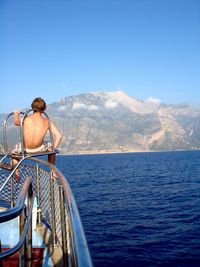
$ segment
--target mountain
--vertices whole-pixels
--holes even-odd
[[[61,147],[61,153],[94,153],[105,152],[138,151],[173,150],[182,149],[199,149],[200,145],[200,111],[193,108],[187,104],[171,105],[161,104],[158,100],[150,99],[147,101],[141,101],[134,98],[130,97],[120,90],[115,92],[99,92],[82,94],[74,96],[66,97],[57,102],[48,105],[47,112],[49,116],[61,130],[64,135]],[[11,124],[8,128],[8,134],[13,142],[16,131]]]

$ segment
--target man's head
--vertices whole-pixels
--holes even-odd
[[[42,98],[38,97],[39,98],[35,98],[32,103],[31,106],[33,110],[42,111],[44,111],[46,108],[46,104],[44,100]]]

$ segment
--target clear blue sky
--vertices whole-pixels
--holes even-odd
[[[158,98],[164,103],[175,103],[188,102],[200,107],[200,0],[194,0],[46,0],[0,0],[0,86],[1,90],[0,103],[0,113],[13,111],[13,109],[29,107],[33,98],[40,96],[44,98],[48,104],[58,100],[65,96],[94,91],[110,91],[121,90],[131,96],[144,100],[150,97]]]

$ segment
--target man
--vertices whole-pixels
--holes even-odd
[[[31,106],[34,111],[32,114],[27,116],[24,120],[23,126],[24,132],[24,148],[27,153],[37,153],[47,151],[52,151],[52,145],[44,141],[45,136],[48,130],[51,130],[53,137],[54,142],[53,143],[54,148],[58,147],[62,139],[62,134],[52,122],[49,122],[48,118],[44,117],[42,113],[46,108],[46,103],[42,98],[38,97],[33,100]],[[14,113],[14,124],[19,127],[21,122],[20,114],[20,110],[15,110]],[[55,154],[48,154],[48,161],[53,164],[55,164]],[[21,144],[17,144],[15,148],[14,152],[17,153],[21,152]],[[13,158],[13,163],[17,165],[17,160]],[[16,179],[18,174],[16,173]]]

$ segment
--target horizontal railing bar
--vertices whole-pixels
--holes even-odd
[[[32,180],[32,178],[28,176],[22,188],[21,192],[19,196],[16,204],[15,207],[11,208],[8,210],[0,212],[0,223],[8,221],[13,219],[17,217],[22,211],[24,207],[24,204],[27,192],[28,192],[28,189]]]
[[[31,220],[33,205],[33,196],[31,200],[30,211],[26,219],[26,221],[21,235],[20,238],[19,242],[12,248],[4,252],[0,253],[0,259],[2,259],[12,255],[15,253],[21,248],[25,241],[26,235],[28,232],[29,225]]]
[[[29,157],[24,157],[26,158],[22,158],[19,162],[18,164],[17,162],[17,164],[10,174],[2,185],[0,189],[0,193],[1,192],[7,183],[11,178],[17,169],[21,164],[22,162],[28,158]]]
[[[12,248],[4,252],[0,253],[0,260],[1,260],[12,255],[18,251],[19,251],[22,246],[23,245],[25,241],[26,235],[28,232],[29,227],[31,220],[33,207],[34,199],[34,195],[32,194],[31,196],[29,210],[28,216],[26,218],[25,225],[24,225],[22,233],[21,233],[19,242]],[[19,198],[19,202],[23,202],[24,203],[19,203],[23,205],[24,208],[25,197],[23,196],[25,192],[26,194],[31,183],[31,178],[29,177],[26,179],[29,181],[26,181],[22,189],[22,195],[20,200]],[[26,184],[26,188],[25,186]]]
[[[17,168],[21,165],[23,161],[34,157],[49,155],[54,154],[58,154],[59,152],[59,150],[55,149],[57,150],[44,152],[38,153],[29,153],[24,156],[26,157],[22,157],[20,154],[19,157],[20,161],[19,162],[15,167],[7,178],[4,182],[0,188],[0,192],[2,191],[4,187],[11,178],[15,172]],[[2,160],[1,158],[1,162],[2,162],[4,158],[9,157],[15,156],[15,154],[7,154]],[[16,156],[18,156],[17,154]]]

